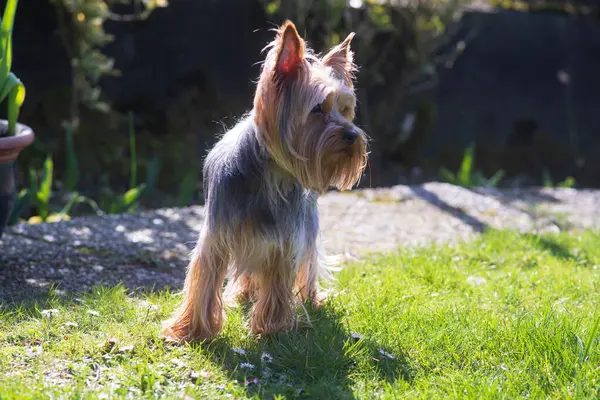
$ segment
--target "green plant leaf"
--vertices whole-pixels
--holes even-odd
[[[17,77],[12,73],[10,73],[7,81],[6,85],[11,87],[8,97],[8,113],[7,117],[8,121],[8,135],[14,135],[19,114],[20,110],[25,98],[25,87]]]
[[[133,188],[129,190],[123,195],[123,199],[124,205],[128,206],[132,204],[138,200],[143,193],[144,190],[146,186],[145,184],[141,184],[137,187]]]
[[[460,169],[457,175],[459,185],[466,187],[471,187],[473,182],[472,181],[472,177],[474,161],[474,144],[471,144],[465,151],[461,165]]]
[[[78,197],[80,197],[78,193],[74,192],[75,193],[71,193],[71,197],[68,202],[59,213],[60,216],[68,215],[72,207],[75,203],[79,203],[83,201]]]
[[[19,78],[17,78],[14,74],[9,72],[5,78],[3,79],[2,88],[0,91],[0,99],[3,101],[10,93],[15,87],[19,85],[23,85]],[[24,94],[23,92],[23,96],[24,98]]]
[[[117,206],[111,210],[115,213],[120,213],[129,211],[136,206],[144,192],[146,187],[147,186],[143,183],[138,186],[134,188],[129,189],[126,193],[121,196],[119,201],[117,202]]]
[[[576,182],[574,178],[570,176],[561,182],[557,185],[562,188],[571,188],[575,186]]]
[[[599,317],[597,317],[590,333],[589,338],[585,347],[585,352],[583,356],[583,361],[586,361],[590,352],[590,350],[592,347],[593,342],[600,327],[600,315],[597,316]]]
[[[79,204],[87,204],[96,214],[97,215],[104,215],[105,213],[99,206],[97,202],[94,200],[86,196],[79,194],[78,193],[76,203]]]
[[[28,188],[21,190],[18,195],[15,201],[9,218],[8,225],[13,225],[19,222],[25,208],[30,203],[32,191]]]
[[[35,170],[31,167],[28,168],[29,186],[30,190],[34,193],[36,193],[37,192],[39,188],[39,184]]]
[[[470,186],[465,186],[467,187],[471,187],[471,186],[475,187],[479,187],[484,186],[487,182],[487,180],[481,171],[477,170],[471,175]]]
[[[50,154],[46,159],[44,163],[44,173],[39,189],[36,194],[36,200],[38,211],[38,215],[44,220],[48,217],[49,213],[49,203],[51,195],[52,186],[53,178],[53,162]]]
[[[448,183],[452,184],[456,184],[457,180],[456,181],[456,177],[453,172],[444,167],[441,167],[439,171],[441,178]]]
[[[15,17],[18,4],[18,0],[7,0],[4,11],[0,27],[3,33],[12,33],[14,22]]]
[[[46,159],[44,163],[44,173],[42,181],[40,187],[40,191],[45,201],[49,201],[51,193],[53,180],[53,161],[51,156],[49,155]]]
[[[492,187],[496,187],[504,176],[505,175],[505,171],[503,170],[498,170],[488,181],[488,185]]]
[[[0,47],[2,50],[2,59],[0,63],[0,80],[1,78],[3,83],[8,76],[12,65],[12,34],[18,1],[19,0],[7,0],[4,11],[0,28]]]

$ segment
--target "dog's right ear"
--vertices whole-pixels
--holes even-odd
[[[295,26],[291,21],[287,20],[280,28],[276,39],[277,57],[275,67],[275,72],[278,76],[286,79],[289,78],[295,78],[304,58],[305,46],[304,40],[300,37]]]

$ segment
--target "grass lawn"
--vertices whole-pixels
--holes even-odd
[[[315,328],[259,339],[250,336],[243,322],[243,306],[231,312],[224,333],[210,344],[174,346],[164,345],[158,338],[159,324],[178,303],[179,296],[164,292],[145,296],[128,294],[123,288],[98,288],[92,294],[74,298],[51,296],[44,303],[0,307],[0,399],[51,398],[216,398],[305,398],[320,399],[355,398],[600,398],[600,235],[593,233],[549,235],[540,237],[493,231],[475,241],[453,247],[441,246],[402,251],[353,264],[338,274],[337,293],[321,311],[310,311]]]

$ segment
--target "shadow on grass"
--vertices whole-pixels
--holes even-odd
[[[200,351],[196,353],[218,368],[230,379],[238,382],[249,397],[272,398],[278,394],[287,398],[334,399],[356,398],[354,390],[372,394],[383,385],[392,384],[399,379],[408,382],[413,382],[415,373],[408,355],[403,353],[394,353],[372,338],[360,336],[351,332],[342,322],[343,312],[329,303],[317,310],[307,307],[313,327],[300,328],[291,332],[265,336],[256,340],[233,331],[246,328],[234,323],[227,324],[223,333],[211,342],[188,344],[191,348]],[[5,310],[17,314],[19,319],[40,318],[40,311],[45,309],[60,308],[66,313],[78,308],[94,307],[102,314],[107,305],[118,304],[126,297],[137,297],[140,293],[132,292],[120,284],[119,289],[96,286],[93,290],[92,299],[89,303],[88,294],[83,294],[81,299],[68,295],[57,294],[52,291],[44,296],[14,304]],[[29,332],[23,336],[16,334],[6,340],[28,343],[39,340],[39,333]],[[242,315],[247,322],[247,304],[227,312],[233,317]],[[156,354],[157,360],[171,357],[170,353],[179,353],[169,345],[164,355],[161,350]],[[159,324],[167,315],[162,316],[156,321],[156,315],[150,317],[149,324]],[[96,347],[92,347],[88,355],[93,358],[101,357]],[[83,331],[101,329],[78,322]],[[240,336],[245,344],[243,355],[234,348],[240,346]],[[157,344],[162,341],[150,333],[147,339]],[[202,386],[206,378],[198,375],[196,383]],[[104,300],[98,304],[93,303],[94,295]],[[245,368],[244,363],[252,363],[252,369]],[[361,382],[356,384],[354,377],[359,375]],[[103,321],[112,325],[116,320]],[[94,317],[83,312],[86,318]],[[122,316],[113,316],[109,318],[122,318]],[[140,354],[154,349],[148,348]],[[159,371],[164,376],[169,375]]]
[[[594,258],[583,248],[579,248],[576,252],[572,252],[568,247],[555,240],[551,235],[539,235],[528,233],[523,233],[522,236],[527,239],[536,247],[541,251],[545,251],[551,254],[551,256],[562,261],[575,263],[580,266],[589,266],[594,264]]]
[[[553,257],[566,261],[571,260],[577,260],[577,257],[570,252],[565,246],[547,237],[529,234],[525,237],[529,237],[536,246],[542,250],[549,251]]]
[[[277,394],[287,397],[330,399],[343,399],[354,398],[352,376],[354,372],[359,372],[369,380],[368,384],[373,384],[377,381],[391,384],[399,379],[410,382],[415,378],[406,354],[389,354],[386,349],[375,341],[349,332],[340,321],[341,315],[327,305],[319,310],[309,309],[312,328],[300,328],[291,332],[266,336],[253,343],[251,347],[243,349],[245,354],[239,354],[227,336],[221,336],[209,343],[191,345],[199,346],[208,354],[211,361],[222,368],[228,376],[246,386],[246,392],[249,396],[257,395],[261,398],[271,398]],[[244,368],[244,363],[250,363],[254,368]]]

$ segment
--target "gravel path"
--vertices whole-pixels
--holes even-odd
[[[320,199],[322,232],[327,253],[341,255],[349,259],[361,258],[372,252],[390,251],[402,246],[412,246],[435,242],[450,242],[471,237],[490,228],[515,228],[526,232],[554,231],[583,228],[599,229],[600,222],[600,190],[546,189],[501,190],[493,189],[470,190],[442,183],[428,183],[423,185],[370,189],[345,193],[332,192]],[[0,301],[15,301],[46,293],[53,286],[56,293],[86,291],[96,284],[116,284],[120,282],[131,289],[144,288],[181,287],[188,255],[195,242],[203,217],[202,206],[178,209],[164,209],[134,214],[76,218],[71,221],[53,224],[21,225],[10,228],[0,242]]]

